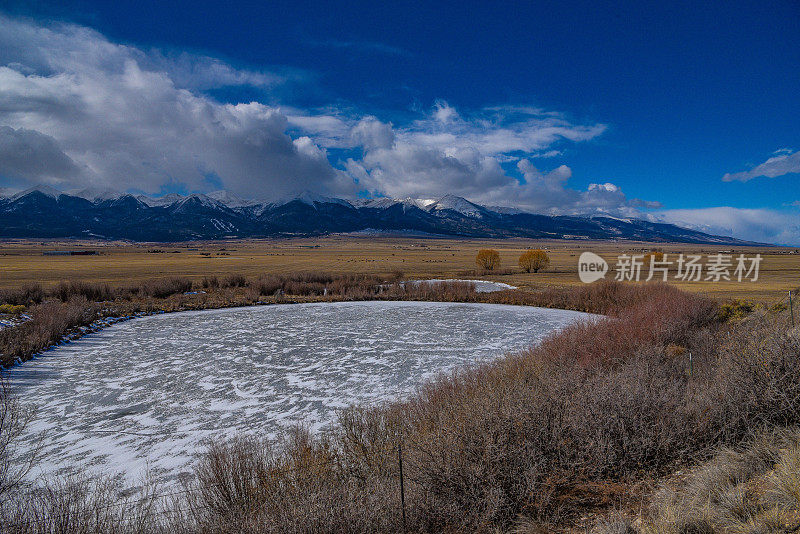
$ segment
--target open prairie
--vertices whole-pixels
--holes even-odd
[[[762,255],[758,281],[684,282],[674,280],[674,265],[669,277],[671,283],[684,290],[704,294],[718,300],[740,298],[768,303],[783,298],[789,290],[800,288],[800,256],[797,249],[776,247],[747,247],[735,248],[707,245],[663,244],[626,242],[542,241],[519,239],[497,240],[329,236],[314,238],[149,244],[91,241],[57,241],[9,240],[0,244],[0,288],[8,288],[27,282],[38,282],[51,286],[62,280],[82,280],[115,283],[178,275],[199,278],[208,275],[235,273],[253,276],[265,273],[284,274],[305,271],[337,273],[379,274],[402,271],[407,278],[482,278],[499,281],[529,289],[551,286],[561,287],[580,284],[577,274],[578,256],[584,251],[592,251],[605,258],[613,268],[619,254],[643,254],[657,249],[669,255],[681,253],[706,255],[720,253]],[[544,248],[552,261],[545,272],[524,274],[517,266],[518,256],[528,248]],[[475,256],[481,248],[493,248],[500,252],[501,268],[497,273],[484,274],[476,273]],[[59,256],[45,255],[44,251],[93,250],[97,255]]]

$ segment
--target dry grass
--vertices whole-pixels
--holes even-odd
[[[254,278],[266,272],[281,275],[312,271],[345,274],[385,275],[396,270],[404,271],[409,278],[471,278],[476,276],[475,258],[478,250],[485,248],[497,249],[503,266],[515,268],[491,274],[487,277],[531,290],[580,285],[577,275],[577,258],[585,250],[594,251],[613,263],[620,253],[644,254],[656,247],[667,253],[717,253],[724,247],[669,244],[568,241],[380,238],[332,237],[306,239],[187,243],[160,245],[163,254],[147,253],[154,246],[104,242],[8,241],[0,245],[0,288],[15,288],[26,282],[38,282],[49,288],[64,280],[82,280],[115,284],[174,276],[187,276],[196,281],[216,276],[220,282],[231,272]],[[795,249],[761,248],[736,248],[735,253],[762,254],[761,278],[755,283],[719,282],[670,282],[683,290],[705,294],[717,300],[738,299],[772,302],[785,296],[787,290],[800,287],[800,254],[787,254]],[[544,272],[526,274],[516,267],[521,253],[530,248],[544,248],[552,261]],[[42,250],[81,249],[96,249],[102,254],[95,256],[42,256]]]
[[[713,459],[670,482],[658,492],[651,507],[637,523],[635,532],[659,534],[679,534],[689,532],[716,534],[791,532],[800,530],[800,431],[792,428],[768,431],[733,449],[727,448],[718,452]]]

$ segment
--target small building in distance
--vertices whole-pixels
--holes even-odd
[[[93,250],[56,250],[52,251],[44,251],[42,255],[49,256],[80,256],[97,255],[97,251]]]

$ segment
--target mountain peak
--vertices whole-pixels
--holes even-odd
[[[219,190],[206,194],[206,196],[223,204],[230,208],[238,208],[250,206],[256,204],[256,202],[252,200],[247,200],[232,192],[227,190]]]
[[[281,206],[295,201],[299,201],[312,207],[316,208],[316,204],[337,204],[348,207],[354,207],[351,203],[346,200],[339,198],[329,197],[306,190],[296,196],[290,197],[285,197],[273,203],[276,206]]]
[[[484,208],[465,199],[454,195],[448,194],[433,203],[428,208],[432,211],[449,210],[457,212],[468,217],[475,217],[479,218],[484,216],[489,211]]]
[[[89,187],[79,190],[72,190],[68,192],[71,196],[82,198],[94,202],[115,199],[123,195],[120,192],[109,188],[95,187]]]
[[[64,193],[50,186],[42,184],[40,184],[33,187],[27,189],[16,194],[11,197],[11,200],[17,200],[26,196],[32,193],[37,192],[51,198],[56,199]]]
[[[170,193],[159,197],[152,197],[145,195],[138,195],[136,198],[143,203],[151,207],[162,206],[168,206],[177,202],[184,198],[183,195],[175,193]]]
[[[228,207],[223,203],[204,194],[193,194],[183,197],[174,204],[175,212],[182,212],[187,206],[192,204],[199,205],[205,208],[212,209],[228,209]]]

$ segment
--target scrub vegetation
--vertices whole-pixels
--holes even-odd
[[[298,427],[277,444],[246,437],[211,443],[185,488],[165,498],[148,486],[139,497],[121,496],[101,481],[43,481],[35,488],[17,488],[3,496],[2,521],[9,532],[401,532],[537,532],[566,531],[593,517],[590,527],[599,532],[757,532],[799,513],[796,496],[796,425],[800,425],[800,336],[790,328],[787,311],[759,308],[722,320],[718,304],[662,284],[637,285],[602,282],[578,288],[529,292],[511,291],[480,295],[469,287],[421,288],[437,298],[547,305],[600,312],[609,316],[599,321],[571,326],[529,350],[432,381],[404,402],[345,410],[333,432],[315,436]],[[381,278],[377,289],[361,280],[305,274],[302,278],[266,276],[226,290],[285,298],[290,290],[313,298],[361,297],[368,285],[373,298],[401,298],[399,286]],[[46,294],[40,306],[90,302],[83,290],[61,302]],[[403,460],[405,528],[400,497],[399,455]],[[761,528],[730,530],[735,523]]]

